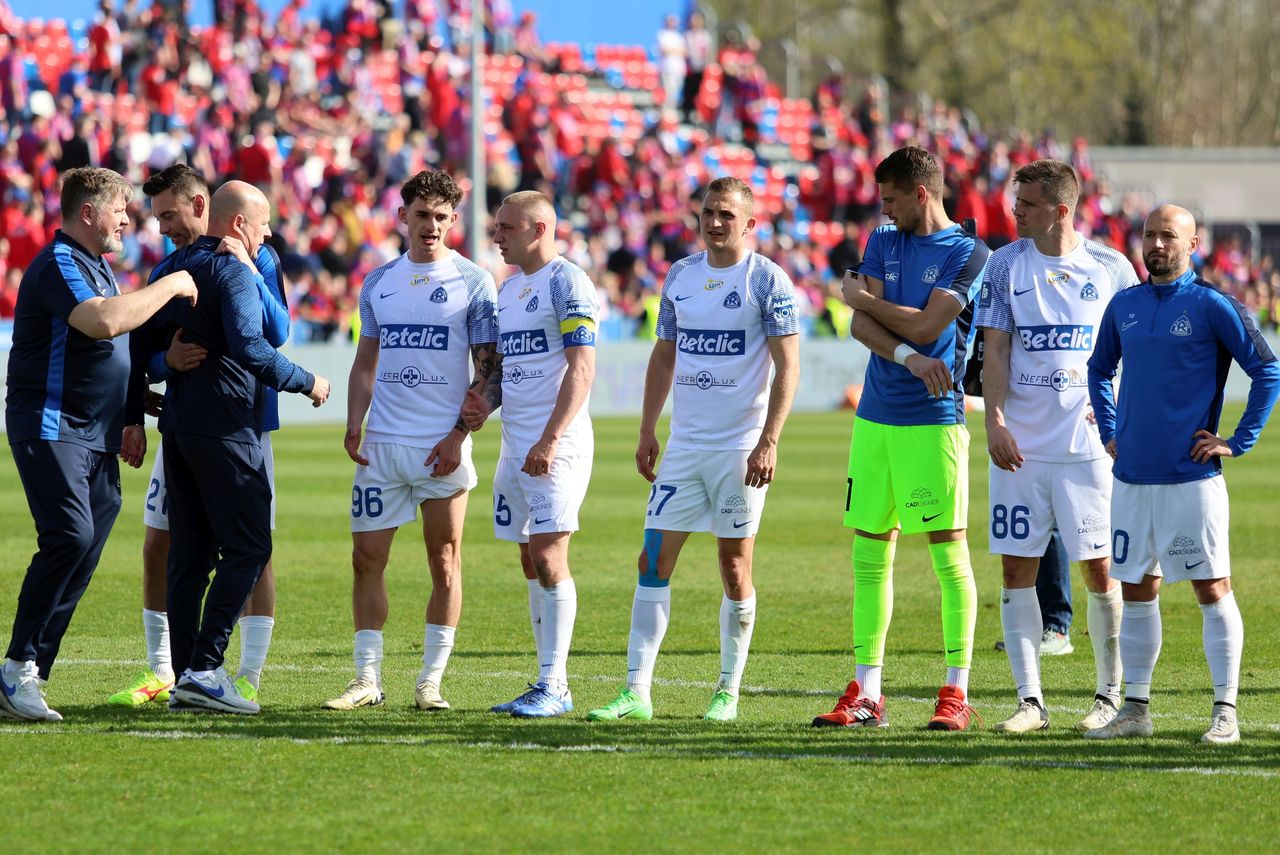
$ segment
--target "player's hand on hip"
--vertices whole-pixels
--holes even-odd
[[[656,477],[655,467],[660,453],[660,443],[654,434],[642,432],[638,444],[635,456],[637,470],[639,474],[651,483],[655,481]]]
[[[179,328],[172,337],[170,346],[165,355],[165,364],[174,371],[183,372],[189,371],[199,366],[207,356],[208,350],[195,343],[183,342],[182,337],[184,330]]]
[[[224,236],[216,249],[217,254],[230,254],[243,263],[256,271],[256,267],[252,261],[243,242],[233,236]]]
[[[1002,425],[988,426],[988,444],[989,452],[992,462],[1000,469],[1012,472],[1017,472],[1024,460],[1018,449],[1016,441],[1006,426]]]
[[[942,360],[925,356],[920,354],[912,354],[906,358],[905,366],[911,374],[923,382],[931,396],[940,398],[952,389],[952,378],[946,364]]]
[[[1105,445],[1105,450],[1113,460],[1119,459],[1118,458],[1116,439],[1113,436]]]
[[[745,485],[751,487],[763,487],[772,482],[775,473],[777,458],[776,444],[761,439],[748,457],[746,475],[744,481]]]
[[[130,425],[123,428],[121,443],[120,459],[127,463],[132,468],[139,468],[144,460],[147,448],[145,428],[140,425]]]
[[[454,429],[432,449],[424,462],[424,466],[430,467],[434,464],[431,473],[433,477],[445,477],[454,472],[460,464],[462,457],[462,448],[463,436],[459,430]]]
[[[555,457],[555,453],[557,445],[557,440],[541,439],[531,447],[521,471],[535,477],[542,477],[548,475]]]
[[[173,292],[173,297],[188,299],[192,306],[196,305],[198,293],[194,280],[189,272],[184,270],[179,270],[162,278],[155,284],[162,284]]]
[[[481,429],[491,411],[489,403],[481,394],[474,389],[467,389],[460,415],[469,430],[474,431]]]
[[[326,402],[330,393],[330,383],[326,378],[316,375],[314,381],[313,388],[306,396],[312,401],[313,407],[319,407]]]
[[[1231,457],[1235,455],[1228,443],[1212,432],[1203,429],[1196,432],[1194,436],[1196,441],[1193,446],[1191,452],[1192,458],[1198,463],[1204,464],[1216,457]]]
[[[360,453],[360,449],[362,440],[362,429],[360,425],[348,426],[344,438],[343,445],[350,459],[360,465],[365,466],[369,465],[368,459]]]

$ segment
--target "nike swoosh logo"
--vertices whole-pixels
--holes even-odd
[[[737,529],[745,526],[750,524],[749,519],[748,521],[734,522],[733,524],[733,528]]]
[[[676,301],[682,301],[690,298],[693,295],[685,295],[683,296],[677,296],[673,298]]]
[[[542,525],[551,522],[552,518],[543,519],[539,519],[535,518],[534,523],[537,525]]]
[[[186,686],[195,687],[205,694],[213,698],[218,699],[224,698],[225,693],[225,689],[220,685],[216,689],[210,688],[192,679]]]
[[[1202,560],[1193,564],[1191,563],[1184,563],[1185,569],[1190,570],[1201,565],[1206,562]]]
[[[932,521],[943,515],[940,513],[929,516],[922,516],[922,522],[927,523]]]
[[[1031,292],[1035,290],[1033,287],[1018,291],[1020,290],[1013,290],[1013,296],[1020,296]]]
[[[1124,323],[1120,326],[1122,331],[1126,330],[1134,326],[1139,322],[1133,321],[1131,322]]]
[[[16,683],[12,687],[4,681],[3,677],[0,677],[0,689],[3,689],[6,696],[11,697],[15,695],[18,687]]]
[[[393,291],[389,292],[383,292],[379,294],[380,299],[385,299],[390,297],[399,292],[397,291]]]
[[[947,649],[947,654],[952,654],[961,652],[964,648],[959,648],[955,649]]]
[[[1096,549],[1100,549],[1104,547],[1106,543],[1095,543],[1097,544],[1093,544],[1092,548],[1096,550]]]

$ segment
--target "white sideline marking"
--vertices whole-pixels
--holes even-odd
[[[1197,766],[1158,768],[1129,764],[1082,761],[978,759],[936,756],[908,757],[884,757],[864,753],[850,754],[831,754],[812,752],[778,752],[739,750],[706,751],[696,750],[689,752],[674,748],[624,746],[592,743],[565,745],[548,745],[532,742],[499,742],[487,741],[442,743],[422,737],[378,737],[354,739],[346,737],[311,738],[197,731],[139,730],[113,731],[110,735],[131,736],[144,739],[180,740],[267,740],[302,745],[390,745],[455,747],[488,751],[568,753],[608,753],[720,759],[828,761],[886,766],[970,766],[1012,768],[1048,768],[1090,771],[1144,772],[1206,776],[1231,776],[1267,779],[1280,779],[1280,772],[1253,768],[1224,768]],[[66,734],[61,727],[34,726],[13,729],[10,734]]]
[[[794,688],[745,685],[740,688],[743,695],[761,695],[782,694],[835,699],[839,697],[839,689]],[[489,679],[529,679],[532,675],[531,671],[473,671],[455,667],[449,671],[450,676],[475,677]],[[264,671],[319,673],[334,671],[349,672],[352,666],[300,665],[289,663],[268,663]],[[140,660],[80,659],[58,659],[57,665],[96,667],[139,667]],[[712,690],[719,688],[717,682],[655,677],[653,681],[655,685]],[[1208,715],[1156,711],[1149,714],[1154,719],[1181,721],[1208,721]],[[618,684],[624,679],[615,674],[591,674],[573,673],[574,680],[586,680],[597,683]],[[887,702],[933,706],[938,699],[907,696],[887,695]],[[1049,703],[1047,710],[1064,717],[1082,713],[1078,708]],[[1280,723],[1254,721],[1245,717],[1245,725],[1280,732]],[[984,702],[983,708],[999,706],[1004,702],[995,704]]]

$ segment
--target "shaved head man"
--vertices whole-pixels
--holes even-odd
[[[170,696],[170,708],[256,715],[260,708],[232,680],[222,668],[225,648],[233,627],[271,554],[272,489],[262,431],[266,420],[264,386],[280,391],[304,393],[318,406],[327,400],[330,384],[283,357],[264,334],[264,303],[251,259],[269,234],[270,205],[260,190],[242,182],[229,182],[210,197],[209,232],[169,258],[173,268],[191,272],[201,299],[198,310],[172,310],[157,314],[134,343],[149,353],[164,348],[180,327],[184,339],[205,348],[209,357],[190,370],[173,374],[160,420],[171,533],[167,598],[172,668],[179,676]],[[130,413],[141,423],[141,407]]]
[[[1143,256],[1150,275],[1147,282],[1116,295],[1103,316],[1089,363],[1089,387],[1100,435],[1113,461],[1111,577],[1121,582],[1124,603],[1119,642],[1125,684],[1125,704],[1111,722],[1084,735],[1097,739],[1151,736],[1153,728],[1149,707],[1154,670],[1162,642],[1159,593],[1162,582],[1190,581],[1202,611],[1204,651],[1215,688],[1210,724],[1201,741],[1214,745],[1239,741],[1236,707],[1244,628],[1232,589],[1228,541],[1229,507],[1221,460],[1243,455],[1256,443],[1280,392],[1280,373],[1275,356],[1242,305],[1196,275],[1189,258],[1198,245],[1194,217],[1183,208],[1164,204],[1148,215],[1143,232]],[[1235,360],[1251,379],[1245,412],[1229,439],[1218,436],[1228,358]],[[1117,403],[1111,381],[1123,360],[1125,388]]]
[[[163,452],[156,451],[143,512],[143,624],[147,665],[128,685],[108,697],[108,705],[134,707],[168,700],[175,680],[170,653],[166,578],[170,543],[167,492]],[[222,209],[219,232],[225,235],[217,248],[251,265],[261,302],[263,335],[274,348],[288,340],[290,323],[282,265],[274,249],[264,241],[251,256],[240,238],[234,237],[236,217],[244,210],[261,206],[266,200],[253,188],[237,182],[219,198]],[[211,193],[206,178],[193,168],[180,162],[153,174],[143,186],[162,234],[182,250],[210,232]],[[238,622],[241,651],[235,684],[242,695],[255,700],[272,638],[275,606],[273,564],[268,561]],[[198,344],[183,342],[180,332],[163,352],[136,355],[138,365],[145,364],[148,383],[170,381],[175,373],[194,370],[208,355]],[[265,464],[274,493],[274,465],[270,433],[279,428],[278,405],[275,390],[266,389],[261,439]],[[160,262],[151,273],[151,283],[164,276],[182,256],[176,252]]]
[[[595,445],[587,404],[595,372],[596,323],[599,311],[595,286],[580,267],[559,256],[555,241],[556,216],[550,200],[541,193],[523,190],[505,198],[494,219],[494,241],[504,260],[518,270],[501,284],[497,297],[499,345],[492,376],[482,391],[468,390],[461,417],[472,430],[479,429],[491,411],[502,405],[502,448],[493,486],[495,537],[518,543],[521,567],[528,586],[530,615],[540,676],[528,692],[490,709],[520,717],[556,717],[573,710],[566,669],[577,606],[576,588],[569,569],[569,543],[589,481]]]

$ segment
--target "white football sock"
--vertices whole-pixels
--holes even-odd
[[[170,681],[174,679],[169,640],[169,629],[166,612],[149,610],[144,608],[142,612],[148,664],[157,677],[164,681]]]
[[[946,685],[957,687],[967,698],[970,668],[964,667],[965,668],[949,666],[947,669]]]
[[[454,645],[455,627],[427,623],[425,627],[424,638],[423,666],[418,677],[418,683],[430,682],[439,687],[450,655]]]
[[[1242,618],[1233,592],[1229,592],[1215,603],[1200,606],[1203,616],[1203,643],[1214,686],[1215,703],[1236,704],[1239,681],[1239,674],[1244,638]]]
[[[563,692],[567,687],[567,660],[571,643],[577,608],[576,586],[572,578],[567,578],[556,585],[543,589],[543,623],[540,679],[554,691]]]
[[[661,587],[637,586],[634,597],[628,646],[628,668],[627,687],[647,703],[651,700],[651,685],[656,661],[663,638],[668,627],[671,601],[671,590],[669,586]]]
[[[1043,621],[1035,587],[1001,590],[1001,619],[1004,632],[1005,648],[1019,699],[1033,698],[1043,703],[1043,696],[1040,671],[1039,652],[1043,634]]]
[[[860,687],[859,698],[866,698],[878,703],[883,694],[882,685],[883,666],[855,664],[855,678]]]
[[[381,668],[384,647],[382,630],[360,630],[355,633],[354,653],[353,657],[356,673],[356,678],[373,682],[377,686],[381,687]]]
[[[1096,695],[1107,698],[1118,708],[1121,694],[1122,666],[1119,651],[1119,638],[1123,604],[1120,585],[1116,584],[1111,590],[1101,593],[1089,592],[1087,611],[1088,629],[1094,652],[1096,676]]]
[[[528,598],[531,626],[535,643],[536,660],[540,667],[544,661],[543,656],[544,647],[542,638],[543,590],[537,578],[527,580],[528,588]]]
[[[742,601],[731,600],[727,595],[723,596],[720,611],[721,650],[721,670],[718,689],[728,692],[736,697],[739,691],[742,676],[747,660],[756,617],[756,596],[754,591]]]
[[[274,625],[274,618],[269,616],[246,616],[239,619],[238,623],[241,641],[241,657],[236,677],[244,676],[256,690],[260,686],[261,672],[268,654]]]
[[[1149,700],[1154,668],[1158,659],[1162,643],[1162,624],[1158,597],[1149,602],[1124,602],[1122,619],[1119,636],[1119,647],[1123,668],[1126,699]]]

